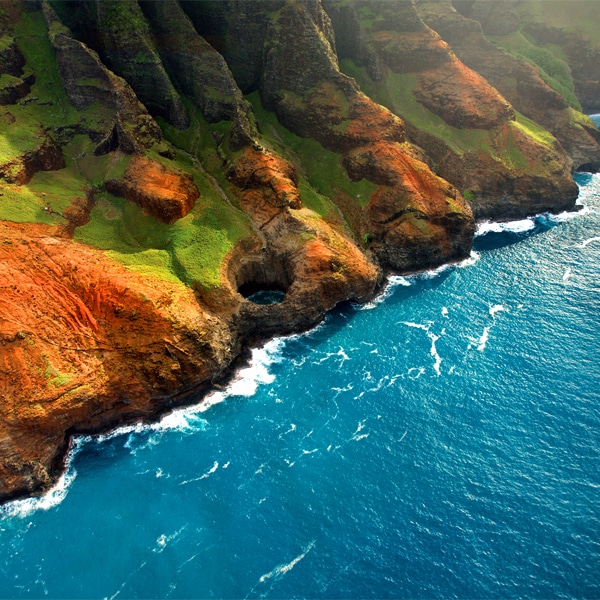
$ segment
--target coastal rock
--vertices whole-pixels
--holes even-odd
[[[410,180],[415,170],[405,168],[413,160],[399,144],[405,141],[405,130],[401,119],[360,92],[355,81],[340,73],[331,39],[331,22],[317,3],[310,5],[313,12],[289,2],[279,13],[279,18],[267,37],[267,57],[261,91],[265,104],[273,108],[281,122],[297,134],[316,138],[324,147],[343,154],[343,162],[352,180],[365,178],[379,185],[394,186],[392,193],[374,195],[367,212],[373,235],[378,242],[371,247],[381,261],[392,268],[411,270],[437,265],[446,260],[464,258],[468,253],[473,234],[473,221],[471,209],[455,190],[450,193],[455,200],[451,209],[445,204],[437,203],[430,216],[435,220],[435,228],[423,229],[420,234],[420,242],[431,236],[427,243],[431,247],[438,245],[438,250],[419,253],[404,252],[402,245],[412,243],[407,236],[391,234],[397,228],[392,219],[379,219],[378,198],[384,196],[393,213],[402,213],[406,205],[404,190],[413,188]],[[455,234],[462,227],[460,242],[455,246],[440,243],[451,233]],[[430,173],[429,189],[438,185],[445,190],[448,184]],[[428,197],[424,195],[420,198],[422,214],[429,214]],[[462,218],[449,217],[445,212],[462,212]],[[428,173],[429,167],[420,161],[418,168]],[[383,3],[382,10],[386,10],[387,3]],[[304,65],[310,65],[310,69],[304,70]],[[502,104],[503,119],[506,112]]]
[[[62,470],[62,462],[71,434],[101,432],[125,422],[150,417],[184,401],[184,393],[200,388],[224,370],[239,350],[230,328],[223,320],[205,313],[198,304],[192,291],[181,284],[162,282],[136,275],[105,257],[100,251],[50,236],[48,228],[40,225],[0,223],[0,297],[3,307],[0,317],[0,500],[44,491]]]
[[[160,163],[144,158],[135,156],[131,161],[122,179],[116,180],[112,179],[105,182],[105,189],[115,195],[123,197],[139,205],[149,213],[166,223],[171,223],[187,215],[200,195],[190,175],[186,173],[169,169]]]

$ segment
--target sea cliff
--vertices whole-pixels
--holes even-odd
[[[581,110],[597,110],[598,75],[588,59],[600,52],[600,42],[581,17],[590,2],[569,11],[540,10],[539,2],[368,0],[212,0],[13,1],[0,6],[0,501],[45,491],[57,479],[73,434],[102,432],[127,422],[152,419],[224,379],[248,345],[269,336],[308,329],[341,301],[365,301],[378,292],[388,272],[412,272],[469,256],[477,219],[509,219],[574,209],[578,191],[571,175],[575,169],[597,170],[600,163],[600,133]],[[281,303],[260,306],[246,299],[251,293],[267,289],[284,293]]]

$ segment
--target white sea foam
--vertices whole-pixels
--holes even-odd
[[[397,287],[407,287],[413,285],[414,282],[408,277],[397,275],[393,275],[388,278],[387,283],[379,295],[370,302],[360,305],[356,305],[357,310],[371,310],[375,308],[380,304],[386,301],[393,293]]]
[[[240,369],[235,378],[227,388],[221,391],[213,392],[206,397],[203,402],[192,408],[198,412],[204,412],[232,396],[250,397],[254,395],[260,385],[273,383],[275,377],[268,369],[273,364],[281,362],[282,358],[282,351],[288,338],[275,338],[259,348],[253,348],[248,366]]]
[[[403,321],[401,323],[409,327],[420,329],[425,331],[428,332],[432,322],[429,322],[427,326],[422,324],[411,322],[407,322]]]
[[[154,547],[152,551],[155,553],[162,553],[168,544],[174,540],[176,540],[186,528],[184,525],[182,528],[170,535],[162,534],[157,538],[156,543],[156,547]]]
[[[316,543],[316,540],[311,541],[306,548],[304,548],[303,552],[291,561],[285,564],[282,564],[276,567],[270,572],[263,575],[259,578],[259,582],[263,583],[269,579],[274,578],[278,578],[292,570],[312,549]]]
[[[559,214],[545,213],[542,215],[538,215],[537,218],[551,223],[558,224],[566,222],[579,217],[587,215],[594,212],[588,205],[583,204],[583,208],[577,211],[565,211]]]
[[[501,222],[484,221],[477,223],[475,234],[476,237],[485,235],[491,232],[496,233],[508,232],[515,233],[522,233],[534,229],[536,225],[535,217],[531,217],[526,219],[513,221]]]
[[[77,473],[73,466],[73,462],[75,457],[83,446],[84,440],[81,437],[73,439],[70,452],[66,460],[65,471],[60,477],[55,485],[46,493],[43,496],[10,501],[0,507],[0,519],[7,518],[25,518],[31,514],[39,510],[46,511],[60,504],[66,497],[70,487],[76,477]]]
[[[446,263],[434,269],[428,270],[423,271],[416,274],[412,277],[419,279],[433,279],[437,277],[441,274],[453,267],[453,265]]]
[[[578,247],[583,248],[584,248],[591,243],[595,242],[600,241],[600,236],[597,236],[590,238],[583,241]]]
[[[459,262],[457,266],[461,268],[472,266],[477,263],[480,259],[480,253],[474,250],[471,250],[469,257]]]
[[[493,317],[494,317],[496,313],[506,310],[504,306],[499,304],[497,304],[489,307],[489,314]]]
[[[449,312],[447,307],[445,306],[443,306],[441,310],[442,316],[448,318],[448,316]]]
[[[571,275],[571,269],[572,268],[568,267],[567,268],[564,274],[563,275],[563,279],[562,277],[563,282],[566,282],[568,280]]]
[[[489,338],[489,332],[491,328],[491,326],[487,326],[489,327],[485,327],[482,335],[479,341],[478,348],[477,346],[478,351],[483,352],[485,349],[487,342]]]
[[[427,334],[431,341],[432,342],[430,350],[430,354],[435,360],[433,367],[439,377],[441,373],[440,367],[442,362],[442,359],[438,353],[436,347],[436,341],[440,339],[440,337],[428,331]]]
[[[200,476],[196,478],[189,479],[179,483],[179,485],[184,485],[206,479],[211,475],[216,472],[219,467],[219,462],[215,461],[212,467],[207,471]]]

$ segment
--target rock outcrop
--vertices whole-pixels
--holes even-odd
[[[159,163],[146,158],[134,157],[131,161],[122,179],[110,179],[105,182],[105,189],[115,195],[120,196],[139,205],[150,214],[166,223],[172,223],[186,216],[193,207],[200,194],[189,174],[170,169]]]
[[[59,471],[71,434],[79,432],[99,432],[128,420],[148,418],[183,400],[180,395],[221,374],[239,350],[229,325],[222,319],[209,315],[198,306],[191,290],[181,285],[135,277],[96,250],[57,239],[46,226],[2,223],[0,253],[0,398],[0,496],[3,500],[47,489]]]

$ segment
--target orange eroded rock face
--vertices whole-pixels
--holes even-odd
[[[438,114],[448,123],[457,128],[469,128],[490,129],[515,118],[514,112],[509,103],[481,76],[454,57],[444,65],[419,74],[414,94],[418,101],[434,113]]]
[[[297,209],[302,207],[300,195],[297,188],[298,176],[293,166],[282,158],[270,152],[260,151],[250,147],[246,147],[240,156],[227,172],[229,179],[243,191],[241,201],[246,211],[260,222],[265,222],[282,209],[287,207]]]
[[[177,170],[172,170],[157,162],[143,157],[135,156],[131,161],[123,178],[118,180],[110,180],[105,182],[106,189],[113,194],[123,197],[137,204],[159,219],[167,223],[171,223],[187,215],[200,195],[190,175]]]
[[[435,265],[462,258],[470,251],[474,229],[474,219],[469,205],[453,186],[433,173],[426,164],[406,154],[399,145],[380,142],[354,150],[345,156],[344,163],[351,177],[357,179],[365,177],[379,184],[380,188],[373,195],[368,206],[370,230],[374,249],[384,264],[401,271],[413,269],[417,265]]]
[[[106,430],[123,422],[148,418],[176,402],[176,397],[216,375],[229,364],[236,345],[225,322],[207,314],[199,307],[192,291],[182,286],[138,276],[106,258],[102,252],[66,240],[49,237],[47,227],[40,225],[19,225],[2,222],[0,226],[0,464],[0,498],[5,499],[42,490],[47,487],[60,469],[69,433]]]

